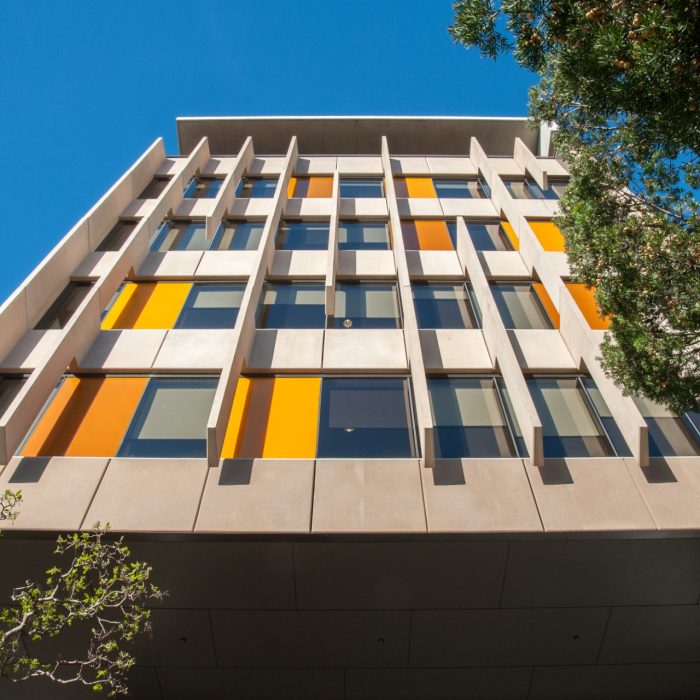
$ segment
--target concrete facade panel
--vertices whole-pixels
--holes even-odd
[[[413,278],[452,278],[463,277],[464,272],[455,251],[427,250],[408,250],[406,254],[409,276]]]
[[[425,329],[420,331],[420,339],[422,352],[426,369],[430,371],[458,371],[493,370],[494,366],[485,343],[482,331],[478,329]]]
[[[520,254],[516,251],[481,251],[478,255],[488,279],[517,279],[519,278],[528,279],[532,276],[526,267]]]
[[[431,173],[426,157],[408,156],[395,156],[391,158],[391,169],[393,174],[398,175],[430,175]]]
[[[403,609],[488,608],[498,606],[507,554],[506,541],[434,542],[416,540],[409,542],[302,542],[294,544],[297,600],[297,606],[301,609]]]
[[[443,216],[443,210],[438,199],[424,198],[410,198],[406,199],[402,198],[397,200],[398,208],[400,216],[412,217],[439,217]]]
[[[341,175],[379,175],[383,174],[383,168],[380,155],[375,156],[338,156],[337,163],[338,170]],[[377,147],[380,147],[378,142]]]
[[[174,329],[168,331],[152,367],[160,369],[197,370],[208,370],[221,369],[224,365],[228,356],[232,350],[236,337],[236,331],[223,329]]]
[[[445,216],[448,217],[460,216],[478,218],[493,218],[498,217],[498,212],[491,200],[484,198],[482,199],[439,199],[440,205]]]
[[[403,331],[399,329],[327,329],[325,333],[323,353],[323,369],[362,369],[375,371],[408,369]]]
[[[572,357],[558,330],[538,329],[519,329],[507,331],[516,356],[520,365],[524,369],[536,371],[565,371],[574,372],[578,370],[578,365]]]
[[[623,459],[617,458],[580,459],[568,458],[559,460],[546,460],[543,467],[527,466],[528,474],[545,529],[551,531],[655,530],[656,526],[628,471]]]
[[[71,279],[76,280],[89,280],[96,279],[106,274],[111,268],[118,257],[117,251],[106,251],[104,252],[93,252],[87,255],[77,268],[72,272]]]
[[[274,256],[273,261],[270,271],[271,276],[290,277],[324,277],[326,272],[327,256],[327,251],[321,250],[276,250]]]
[[[299,156],[296,161],[294,168],[294,173],[302,175],[332,175],[336,169],[337,163],[337,157],[331,156]]]
[[[475,176],[478,172],[477,168],[471,159],[467,157],[451,156],[427,156],[426,160],[431,173],[434,175],[456,175]]]
[[[101,331],[94,343],[79,363],[80,368],[84,370],[148,370],[152,367],[166,335],[167,330],[131,330]]]
[[[312,532],[424,532],[426,527],[420,476],[420,467],[417,460],[316,460],[316,467]]]
[[[344,198],[340,200],[340,208],[339,213],[341,217],[386,217],[388,214],[386,200],[382,198],[369,198],[365,199],[359,198]]]
[[[231,215],[237,217],[255,217],[259,218],[269,216],[272,212],[272,199],[260,198],[251,199],[243,198],[235,200],[230,211]]]
[[[434,468],[421,471],[429,532],[538,532],[542,531],[542,526],[524,466],[523,461],[518,459],[463,459],[459,460],[438,460]]]
[[[0,494],[7,489],[13,491],[22,490],[22,501],[18,511],[19,515],[13,525],[5,523],[6,528],[19,527],[25,530],[55,530],[62,531],[79,529],[95,492],[107,466],[108,460],[99,458],[77,458],[55,457],[45,458],[15,457],[9,462],[0,479]]]
[[[186,198],[180,203],[175,211],[175,216],[180,217],[189,217],[204,218],[211,215],[214,209],[216,200],[212,198]]]
[[[201,251],[171,251],[169,252],[152,252],[146,257],[136,274],[141,277],[192,278],[199,264],[203,254]]]
[[[46,363],[56,348],[61,336],[61,330],[50,329],[46,330],[28,330],[0,363],[1,369],[32,370]]]
[[[254,157],[247,174],[254,175],[273,175],[282,173],[284,170],[285,160],[284,156],[262,156],[258,157]]]
[[[178,459],[156,459],[114,458],[109,464],[83,523],[83,528],[91,528],[94,523],[109,523],[114,531],[171,532],[192,531],[207,473],[206,460]]]
[[[311,523],[311,509],[314,479],[314,460],[274,460],[266,459],[246,460],[223,460],[220,467],[210,469],[195,527],[196,532],[309,532]]]
[[[329,218],[334,210],[333,200],[330,198],[294,198],[287,200],[284,211],[285,216],[300,217],[320,217]]]
[[[387,278],[396,276],[396,268],[393,254],[391,250],[340,250],[338,254],[338,268],[337,273],[339,277],[358,277],[363,278],[380,277]]]
[[[324,331],[320,329],[308,329],[301,333],[297,330],[291,329],[256,329],[255,338],[247,359],[247,366],[251,369],[269,369],[282,370],[313,369],[320,370],[322,366]]]
[[[205,251],[196,269],[194,278],[218,278],[222,279],[239,278],[247,278],[253,273],[258,255],[257,251]]]

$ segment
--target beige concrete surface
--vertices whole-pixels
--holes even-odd
[[[338,255],[338,276],[366,278],[379,277],[388,278],[397,276],[392,250],[339,250]]]
[[[185,279],[192,278],[203,256],[203,251],[170,251],[166,252],[150,252],[137,271],[137,277],[156,277],[179,278]]]
[[[515,354],[522,368],[533,371],[563,371],[574,372],[578,371],[578,365],[571,356],[558,330],[552,329],[517,329],[508,331],[508,335],[512,344]]]
[[[232,349],[237,336],[235,330],[223,329],[173,329],[168,330],[153,364],[154,369],[176,369],[184,371],[211,370],[221,369]]]
[[[225,279],[236,278],[248,278],[252,273],[257,257],[257,251],[246,251],[205,251],[194,273],[195,278]]]
[[[408,370],[403,333],[402,329],[327,329],[325,333],[323,353],[323,369],[361,369],[374,372],[385,370]]]
[[[138,330],[123,330],[101,331],[93,344],[79,363],[80,370],[103,370],[107,371],[134,370],[148,371],[154,364],[157,355],[168,331],[159,329],[142,329]]]
[[[43,365],[51,356],[61,336],[61,331],[56,329],[49,329],[45,330],[28,330],[4,358],[0,364],[0,369],[21,370],[32,370]]]
[[[246,361],[247,367],[252,370],[297,370],[314,369],[320,371],[323,365],[322,360],[323,353],[324,329],[306,329],[302,332],[296,329],[256,329],[254,340]]]
[[[428,250],[406,250],[406,257],[409,274],[411,278],[423,278],[427,279],[442,278],[458,278],[463,276],[463,272],[459,263],[458,257],[454,251]]]
[[[494,365],[485,343],[482,331],[478,329],[440,329],[428,330],[419,330],[423,357],[426,370],[433,371],[493,371]]]
[[[520,254],[516,251],[480,251],[478,254],[486,275],[490,279],[529,279],[530,274],[524,263]]]
[[[270,275],[277,277],[303,277],[318,278],[325,277],[328,253],[324,250],[276,250],[270,270]]]

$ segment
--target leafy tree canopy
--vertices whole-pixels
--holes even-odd
[[[603,365],[626,392],[643,394],[679,413],[698,408],[700,397],[700,218],[697,195],[700,190],[700,1],[598,0],[460,0],[454,4],[455,23],[448,29],[454,40],[491,58],[510,51],[521,66],[540,74],[540,83],[530,91],[530,112],[534,123],[556,122],[555,147],[568,164],[572,178],[561,202],[560,227],[565,237],[572,271],[577,279],[595,287],[600,311],[611,316],[611,327],[601,347]]]

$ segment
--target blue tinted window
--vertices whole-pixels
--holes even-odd
[[[222,178],[215,178],[193,177],[185,188],[183,198],[215,198],[219,191],[223,182]]]
[[[171,221],[167,220],[162,223],[151,244],[151,250],[157,252],[193,250],[198,251],[208,250],[212,241],[206,238],[206,231],[205,222]]]
[[[512,250],[512,246],[499,222],[467,222],[467,231],[477,251],[508,251]],[[456,249],[456,241],[452,231],[456,232],[456,224],[447,224]]]
[[[378,378],[360,379],[333,379],[323,378],[322,386],[317,456],[321,458],[408,458],[416,456],[413,427],[413,412],[407,379],[382,379]]]
[[[241,180],[236,191],[236,198],[270,198],[274,197],[278,181],[278,177],[272,178],[256,178],[244,177]]]
[[[384,197],[383,178],[346,178],[340,177],[340,198],[380,198]]]
[[[235,221],[225,220],[219,227],[212,243],[212,249],[221,251],[226,250],[257,250],[261,239],[265,224],[261,221],[259,222]]]
[[[388,223],[384,221],[340,221],[338,228],[338,250],[390,250],[390,241]]]
[[[276,243],[276,248],[280,250],[327,250],[328,246],[329,224],[322,222],[284,221],[280,223]]]
[[[336,287],[335,300],[335,314],[329,320],[329,328],[401,328],[401,320],[396,287],[395,283],[338,283]]]
[[[245,288],[243,284],[194,283],[176,323],[175,328],[199,328],[203,329],[234,328]]]
[[[449,198],[457,198],[468,199],[489,197],[484,187],[484,183],[480,180],[474,179],[440,179],[434,178],[433,182],[437,197],[442,199]]]
[[[265,283],[257,313],[257,328],[274,328],[278,329],[287,328],[303,329],[310,328],[325,328],[325,290],[323,284],[283,283]]]
[[[424,329],[451,328],[478,328],[479,324],[470,288],[463,283],[457,284],[432,284],[413,284],[412,289],[415,307],[419,328]]]

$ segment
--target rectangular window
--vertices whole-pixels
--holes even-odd
[[[196,176],[189,181],[184,190],[183,198],[191,198],[195,199],[204,198],[215,198],[220,190],[223,183],[223,178]]]
[[[265,221],[240,221],[224,220],[220,225],[214,237],[212,244],[212,250],[220,251],[231,250],[257,250],[261,239],[265,224]]]
[[[118,452],[118,457],[146,457],[150,458],[167,457],[194,458],[206,456],[206,426],[218,382],[218,378],[152,378],[148,383]]]
[[[649,453],[650,457],[671,456],[695,456],[700,455],[700,412],[690,412],[679,417],[672,414],[664,407],[646,398],[634,396],[633,400],[647,424],[649,440]]]
[[[232,329],[235,325],[245,289],[245,284],[194,283],[175,325],[179,329]]]
[[[548,188],[544,191],[532,178],[505,178],[504,176],[503,181],[511,196],[516,199],[558,200],[563,192],[568,181],[564,180],[556,181],[552,181],[548,183]]]
[[[263,287],[260,304],[257,311],[257,328],[294,328],[298,329],[311,328],[325,328],[325,292],[323,284],[313,283],[274,283],[266,282]]]
[[[368,378],[358,379],[342,378],[334,379],[324,378],[322,382],[317,457],[322,458],[410,458],[416,456],[413,423],[413,413],[408,381],[400,378]]]
[[[476,301],[473,297],[471,286],[466,284],[414,283],[412,287],[414,302],[419,328],[424,329],[452,328],[463,329],[479,328],[478,315],[476,311]]]
[[[454,250],[453,245],[448,226],[446,221],[442,220],[403,220],[401,224],[404,243],[406,250]]]
[[[4,374],[0,376],[0,419],[4,413],[17,395],[28,378],[28,375],[17,374],[19,375]]]
[[[510,251],[514,249],[506,232],[500,222],[467,222],[466,224],[468,233],[477,251]],[[453,242],[456,248],[456,243],[453,236]]]
[[[382,178],[362,178],[340,177],[340,198],[380,198],[384,197],[384,187]]]
[[[117,251],[120,249],[137,226],[137,222],[131,221],[122,221],[120,220],[106,235],[96,248],[96,252]]]
[[[362,221],[340,220],[338,228],[338,250],[387,250],[391,248],[388,223],[384,221]]]
[[[546,292],[540,284],[541,290],[536,291],[535,285],[527,282],[507,283],[497,282],[490,285],[498,309],[506,329],[550,329],[556,327],[547,311],[543,302],[543,296]],[[550,300],[547,295],[546,300]]]
[[[499,393],[498,385],[493,377],[443,377],[427,379],[433,416],[436,428],[436,456],[440,458],[490,458],[518,456],[516,451],[512,434],[504,413],[505,404]]]
[[[93,283],[74,282],[70,282],[64,290],[59,295],[56,300],[37,323],[34,328],[37,330],[56,329],[61,329],[65,327],[87,295]]]
[[[269,177],[264,178],[260,177],[243,177],[240,182],[235,193],[237,198],[273,198],[278,184],[278,177],[271,178]]]
[[[239,377],[222,450],[222,458],[315,458],[316,452],[321,377],[289,377],[255,378]]]
[[[167,186],[171,179],[169,176],[156,176],[146,187],[141,193],[137,199],[154,199],[160,196]]]
[[[278,231],[276,242],[276,248],[279,250],[328,250],[329,223],[321,222],[293,221],[281,221]]]
[[[543,427],[544,456],[548,458],[581,457],[600,457],[613,456],[615,453],[592,400],[580,376],[566,376],[562,377],[532,377],[526,380]],[[589,377],[588,387],[595,386]]]
[[[201,251],[208,250],[211,245],[212,241],[206,237],[206,227],[204,221],[186,221],[164,220],[151,241],[151,251],[156,252],[181,251]]]
[[[295,177],[291,178],[288,188],[288,196],[291,198],[331,198],[333,195],[333,176],[329,177]]]
[[[337,283],[335,297],[335,315],[328,319],[328,328],[401,328],[400,310],[395,283]]]
[[[438,199],[452,199],[457,198],[461,199],[484,198],[489,198],[488,188],[482,180],[474,178],[475,179],[432,179]]]

